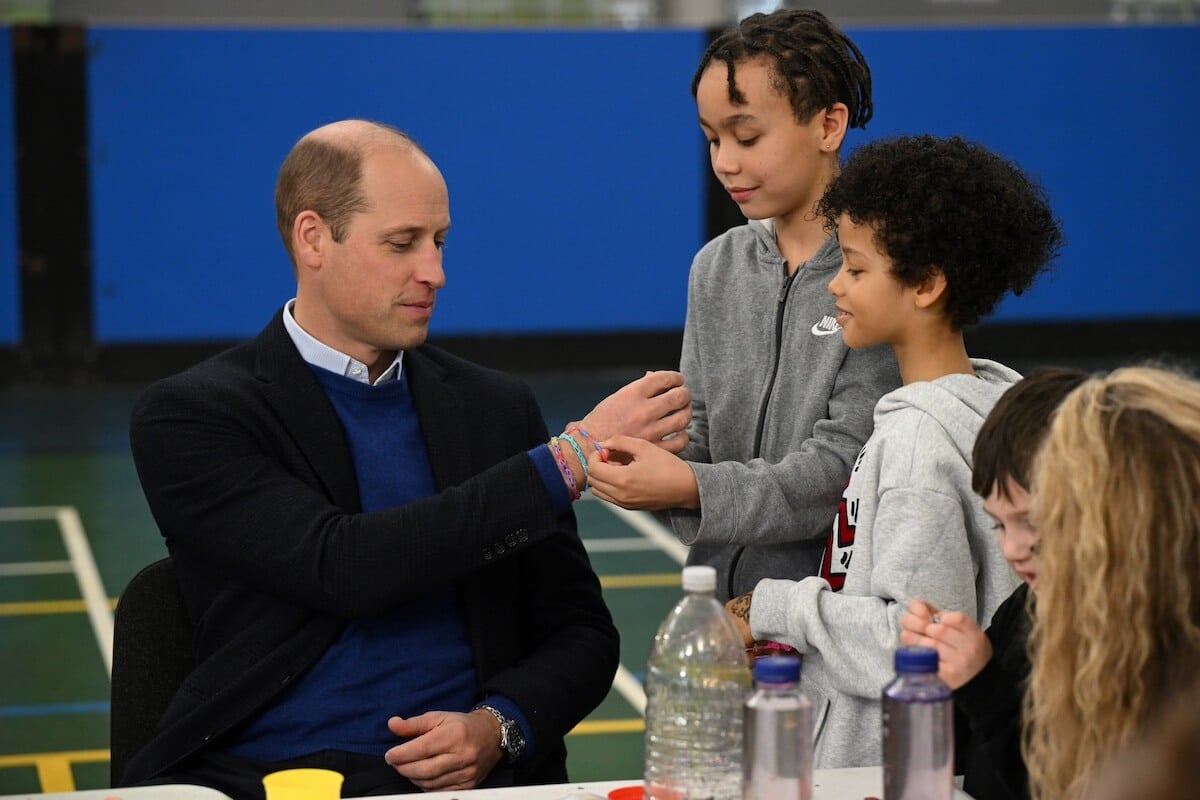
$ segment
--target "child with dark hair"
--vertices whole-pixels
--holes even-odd
[[[888,344],[896,354],[904,386],[884,396],[875,408],[873,433],[857,457],[826,547],[820,575],[796,580],[767,579],[728,605],[747,640],[773,640],[795,647],[804,658],[803,687],[813,701],[816,724],[815,761],[819,769],[880,763],[880,692],[892,674],[892,655],[900,635],[900,618],[910,600],[923,597],[936,607],[959,609],[983,625],[1015,588],[1016,579],[1000,551],[979,497],[972,491],[971,450],[986,415],[1020,375],[999,363],[967,356],[961,329],[991,311],[1007,292],[1022,293],[1057,254],[1063,238],[1041,188],[1013,164],[979,146],[955,137],[907,136],[864,145],[851,158],[820,201],[818,210],[838,235],[844,263],[830,284],[845,344],[856,349]]]
[[[999,400],[980,429],[973,450],[973,490],[984,498],[983,508],[994,521],[1001,552],[1023,582],[997,610],[985,634],[973,618],[959,611],[943,611],[922,600],[911,600],[908,613],[901,618],[903,644],[930,646],[939,651],[939,676],[955,691],[958,768],[965,776],[964,789],[977,800],[1005,800],[1029,797],[1028,778],[1020,747],[1023,695],[1030,668],[1026,647],[1037,575],[1037,531],[1031,518],[1030,478],[1037,452],[1061,401],[1088,378],[1087,373],[1075,369],[1047,368],[1036,371],[1009,389]]]
[[[886,346],[848,352],[826,286],[842,263],[837,239],[816,214],[816,203],[839,169],[841,147],[848,128],[863,128],[872,117],[871,73],[858,47],[819,11],[782,10],[748,17],[715,39],[700,61],[691,85],[714,173],[749,221],[711,240],[695,257],[689,277],[688,302],[680,369],[693,398],[688,446],[677,456],[626,436],[603,442],[612,456],[608,464],[592,457],[590,482],[594,495],[626,508],[654,510],[689,549],[688,564],[709,564],[718,569],[718,597],[724,600],[752,589],[761,578],[812,575],[818,570],[824,538],[855,456],[872,431],[871,411],[880,397],[900,383],[895,360]]]

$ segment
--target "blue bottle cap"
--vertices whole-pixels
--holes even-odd
[[[935,673],[938,669],[938,655],[936,650],[926,647],[901,647],[896,650],[894,656],[894,665],[896,672],[911,673]]]
[[[759,658],[754,662],[754,678],[756,682],[772,684],[798,682],[802,665],[798,658],[786,656],[768,656]]]

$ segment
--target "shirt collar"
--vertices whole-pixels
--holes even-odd
[[[326,345],[309,334],[295,321],[292,311],[295,298],[286,302],[283,312],[283,322],[288,334],[304,361],[309,364],[362,383],[369,384],[369,373],[367,365]],[[398,351],[395,358],[374,383],[378,385],[397,380],[401,374],[403,351]]]

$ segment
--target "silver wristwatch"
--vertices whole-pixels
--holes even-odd
[[[505,763],[511,766],[519,759],[525,748],[526,743],[523,735],[518,725],[511,719],[506,716],[497,709],[488,705],[483,705],[478,707],[493,715],[499,723],[501,729],[500,748],[503,754]]]

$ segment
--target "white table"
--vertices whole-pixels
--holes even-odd
[[[157,797],[163,800],[231,800],[226,794],[210,788],[191,785],[172,784],[168,785],[125,788],[114,788],[57,793],[10,795],[0,796],[0,800],[109,800],[110,798],[118,800],[152,800]]]
[[[568,784],[450,792],[436,792],[421,794],[420,798],[432,798],[470,800],[583,800],[590,793],[604,799],[612,789],[641,784],[641,780],[636,778],[631,780],[591,782]],[[815,770],[813,800],[859,800],[882,797],[882,771],[880,767]],[[970,796],[960,791],[956,791],[955,800],[971,800]],[[394,795],[386,800],[400,800],[413,795]]]
[[[604,799],[612,789],[641,784],[641,779],[591,782],[537,786],[424,793],[419,795],[392,795],[378,800],[412,800],[416,798],[439,798],[445,800],[584,800],[590,794]],[[64,793],[0,796],[0,800],[231,800],[225,794],[208,788],[184,785],[161,785],[142,787],[90,790]],[[882,797],[882,773],[879,767],[819,770],[814,772],[814,800],[859,800]],[[955,800],[971,800],[968,794],[958,791]]]

